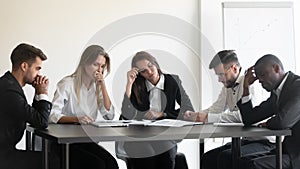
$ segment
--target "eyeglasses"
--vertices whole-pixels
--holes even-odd
[[[233,63],[232,65],[224,67],[225,70],[224,73],[217,73],[215,74],[219,77],[217,78],[224,78],[227,74],[227,73],[234,65]]]

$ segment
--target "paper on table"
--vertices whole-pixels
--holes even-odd
[[[144,120],[140,121],[134,120],[106,120],[94,122],[93,122],[89,124],[96,126],[97,127],[125,127],[130,125],[145,126],[154,126],[173,127],[179,127],[193,125],[204,124],[201,122],[195,122],[179,120],[171,119],[165,119],[161,120],[154,121],[150,120]]]
[[[179,127],[192,125],[203,124],[202,122],[197,122],[185,121],[181,120],[169,119],[164,119],[162,120],[158,120],[148,124],[145,125],[150,126],[158,126],[173,127]]]
[[[123,127],[121,126],[125,127],[129,125],[129,123],[128,125],[129,121],[119,120],[105,120],[101,121],[91,122],[90,124],[97,127]]]
[[[244,126],[244,124],[242,123],[213,123],[213,125],[220,126]]]
[[[153,122],[151,121],[153,120],[142,120],[140,121],[136,120],[132,120],[127,124],[131,125],[144,126],[145,126]]]

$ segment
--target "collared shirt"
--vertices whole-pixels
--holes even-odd
[[[151,82],[150,82],[147,80],[145,80],[145,82],[147,89],[148,93],[150,91],[149,97],[150,103],[150,110],[157,112],[161,112],[162,111],[161,102],[161,93],[163,89],[164,91],[164,86],[165,78],[163,74],[161,74],[158,82],[155,87]]]
[[[204,112],[208,113],[208,123],[218,122],[231,123],[239,123],[243,122],[242,119],[237,103],[242,97],[243,95],[243,91],[244,75],[240,74],[233,88],[227,88],[223,86],[221,91],[216,102],[214,102],[212,106],[211,106],[207,109],[204,110]],[[250,86],[249,87],[249,91],[253,105],[257,105],[270,96],[264,91],[260,84],[255,84],[255,83]],[[275,137],[271,136],[266,136],[268,137],[256,137],[254,138],[250,137],[244,138],[248,140],[253,140],[268,139],[270,142],[275,143]]]
[[[273,90],[273,91],[277,96],[278,99],[280,95],[284,84],[285,84],[286,81],[289,73],[286,73],[286,74],[279,86],[278,85],[277,89]]]
[[[47,94],[38,94],[40,95],[35,95],[35,99],[38,101],[43,100],[51,102]]]
[[[240,74],[237,79],[235,84],[233,88],[227,88],[223,86],[217,100],[208,108],[202,111],[208,113],[208,123],[219,122],[223,122],[228,123],[232,122],[234,123],[238,123],[242,122],[242,118],[240,112],[238,108],[237,103],[242,97],[243,95],[243,91],[244,75]],[[262,87],[258,84],[253,84],[249,87],[249,91],[252,97],[251,100],[252,100],[254,105],[258,105],[262,101],[266,99],[269,95],[265,93]]]
[[[242,119],[238,108],[236,104],[238,100],[241,93],[241,88],[243,81],[244,77],[240,75],[236,81],[236,84],[234,88],[227,88],[223,86],[217,100],[208,108],[204,110],[203,111],[203,112],[208,113],[208,123],[219,122],[242,122]]]
[[[277,102],[278,104],[278,100],[280,96],[282,89],[286,81],[289,74],[289,73],[288,71],[278,87],[276,87],[278,88],[272,91],[275,95],[276,93],[277,98]],[[282,141],[286,138],[283,136],[282,139]]]
[[[111,104],[110,110],[107,110],[104,106],[103,102],[98,106],[97,102],[96,91],[96,86],[94,83],[89,90],[83,84],[80,90],[80,104],[75,91],[74,81],[74,77],[68,76],[64,78],[57,84],[57,88],[52,102],[53,106],[50,115],[50,122],[57,123],[60,118],[64,116],[82,116],[86,115],[92,117],[95,121],[102,120],[113,119],[114,115],[114,108]],[[100,100],[103,101],[102,93],[100,91]]]

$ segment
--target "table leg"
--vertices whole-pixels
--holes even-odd
[[[199,142],[199,160],[200,162],[199,163],[200,167],[198,168],[202,169],[202,167],[201,160],[204,153],[204,139],[200,139]]]
[[[238,161],[241,156],[240,147],[241,146],[241,142],[240,137],[233,137],[232,140],[232,161],[233,169],[237,169],[239,168],[238,165]]]
[[[32,149],[30,148],[32,147],[31,144],[32,139],[31,138],[31,132],[30,132],[26,130],[26,140],[25,141],[26,145],[26,149],[27,151]]]
[[[35,145],[36,135],[33,133],[32,132],[31,139],[32,139],[31,148],[32,151],[35,151]]]
[[[49,167],[49,162],[48,151],[49,153],[48,148],[48,140],[44,138],[42,140],[42,145],[43,159],[44,169],[48,169]]]
[[[70,159],[69,152],[69,143],[63,144],[63,149],[62,154],[63,152],[62,156],[63,158],[62,160],[64,169],[69,169],[70,167],[69,163]]]
[[[276,136],[276,169],[282,169],[282,136]]]

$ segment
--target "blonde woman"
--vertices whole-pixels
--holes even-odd
[[[50,116],[50,121],[54,123],[66,123],[87,124],[93,121],[102,120],[110,120],[114,118],[114,108],[110,100],[106,87],[104,79],[106,74],[110,73],[110,59],[108,55],[101,46],[95,45],[91,45],[85,49],[82,55],[78,66],[74,73],[65,77],[60,81],[58,82],[56,91],[52,102],[53,106]],[[96,143],[78,143],[70,145],[70,164],[71,168],[108,168],[113,169],[118,168],[117,162],[110,153]],[[59,148],[54,146],[55,151],[60,152]]]

